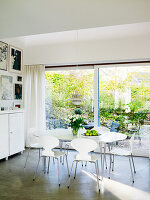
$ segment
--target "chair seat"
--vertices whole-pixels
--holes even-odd
[[[97,160],[98,160],[98,156],[94,155],[90,155],[90,159],[84,159],[84,158],[80,160],[80,159],[77,158],[77,155],[74,156],[76,157],[74,157],[76,161],[81,161],[94,162]]]
[[[30,144],[30,148],[43,148],[37,143],[33,143],[35,144]]]
[[[121,155],[126,156],[131,155],[131,152],[129,150],[125,149],[117,148],[115,148],[109,152],[112,154],[117,155]]]
[[[43,150],[42,155],[42,156],[47,157],[53,157],[58,158],[65,155],[67,153],[59,151],[54,151],[54,155],[49,154],[51,153],[45,152]]]

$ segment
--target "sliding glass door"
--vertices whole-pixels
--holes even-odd
[[[129,138],[133,134],[135,134],[135,154],[147,156],[149,154],[150,120],[150,67],[146,66],[131,66],[121,67],[113,67],[99,68],[99,100],[99,125],[105,126],[109,128],[112,126],[112,122],[118,123],[117,131],[121,132],[128,135]]]

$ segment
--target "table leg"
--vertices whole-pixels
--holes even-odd
[[[59,140],[60,147],[60,151],[62,151],[62,142],[63,141]],[[60,157],[60,164],[62,161],[62,157]]]
[[[104,173],[104,165],[105,159],[106,153],[105,155],[106,151],[106,143],[104,143],[104,152],[103,156],[102,169],[102,179],[103,181]]]

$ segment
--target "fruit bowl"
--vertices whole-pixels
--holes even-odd
[[[88,130],[84,133],[82,134],[85,136],[99,136],[100,134],[95,130]]]

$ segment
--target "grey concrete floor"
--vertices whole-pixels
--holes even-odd
[[[79,163],[76,180],[72,179],[70,188],[68,191],[67,185],[68,177],[67,172],[66,163],[60,167],[61,181],[61,187],[59,188],[57,180],[57,164],[55,161],[55,165],[51,160],[50,170],[50,174],[43,174],[42,170],[43,168],[43,163],[41,162],[38,170],[37,179],[33,183],[33,175],[38,159],[38,150],[31,150],[30,156],[27,164],[26,169],[23,168],[27,154],[26,150],[23,155],[19,154],[10,157],[8,161],[2,160],[0,162],[0,200],[49,200],[47,199],[56,200],[96,200],[100,199],[105,200],[116,200],[120,199],[127,200],[150,199],[149,192],[150,194],[150,161],[148,158],[136,157],[134,158],[137,172],[135,176],[135,183],[133,184],[131,179],[130,166],[129,168],[128,158],[119,156],[116,156],[115,161],[115,170],[111,174],[111,180],[108,179],[108,170],[105,170],[105,177],[103,183],[100,183],[101,187],[100,195],[98,192],[95,178],[91,174],[93,171],[95,174],[95,169],[93,164],[88,163],[88,165],[83,167]],[[68,155],[69,165],[69,169],[70,169],[75,152],[70,150]],[[107,156],[107,160],[109,164],[109,156]]]

